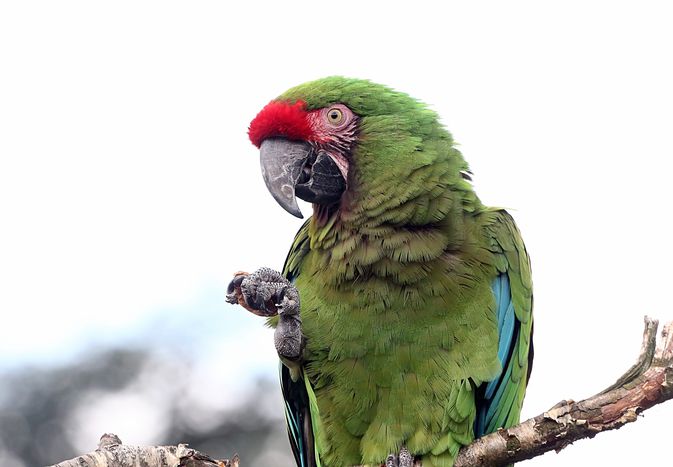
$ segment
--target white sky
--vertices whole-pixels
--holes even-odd
[[[672,320],[671,171],[673,114],[672,15],[665,2],[535,2],[387,3],[369,2],[3,2],[0,6],[0,309],[4,333],[0,342],[0,360],[13,364],[57,358],[82,342],[112,341],[131,332],[160,310],[190,303],[215,284],[225,285],[233,271],[266,265],[279,269],[300,221],[286,214],[266,192],[258,168],[258,153],[245,136],[248,123],[266,102],[290,86],[331,74],[368,78],[403,90],[429,103],[439,112],[473,168],[477,190],[485,203],[510,207],[525,237],[535,269],[536,359],[524,415],[536,414],[564,398],[585,398],[606,386],[631,364],[640,345],[642,314]],[[609,464],[627,465],[664,458],[673,403],[648,412],[642,422],[526,464],[544,466]],[[250,318],[247,326],[263,326],[261,321]]]

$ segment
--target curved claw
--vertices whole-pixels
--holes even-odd
[[[252,293],[248,289],[252,287],[246,287],[246,282],[257,273],[251,274],[246,272],[240,271],[235,273],[234,277],[229,283],[227,287],[226,302],[232,304],[238,304],[250,312],[258,316],[268,317],[276,314],[275,306],[271,303],[266,303],[266,300],[261,295],[256,293],[256,289],[254,286]]]
[[[237,272],[232,280],[228,283],[227,290],[226,301],[231,304],[235,304],[239,303],[240,288],[243,281],[245,277],[249,275],[248,273],[244,272]]]
[[[248,274],[249,273],[238,272],[240,273],[236,273],[234,279],[232,279],[228,285],[227,292],[229,294],[233,293],[236,288],[240,288],[241,284],[243,280]]]

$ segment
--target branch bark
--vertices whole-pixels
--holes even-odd
[[[636,363],[613,384],[594,396],[579,402],[563,401],[542,414],[507,429],[502,429],[476,440],[471,444],[461,449],[455,461],[454,467],[502,466],[539,456],[551,450],[559,451],[575,441],[585,438],[592,438],[601,432],[620,428],[626,424],[637,420],[639,414],[653,406],[673,398],[673,322],[665,325],[657,342],[658,321],[645,316],[645,326],[640,354]],[[49,467],[129,467],[139,465],[150,467],[239,467],[238,455],[231,460],[215,460],[184,445],[142,447],[126,446],[114,435],[105,434],[101,439],[101,443],[96,451]]]
[[[236,454],[231,460],[216,460],[189,447],[185,444],[180,444],[176,446],[155,446],[143,447],[123,445],[119,437],[113,434],[104,434],[101,438],[98,448],[93,452],[59,463],[49,467],[134,467],[138,466],[149,467],[239,467],[239,459]]]
[[[645,327],[640,355],[637,362],[613,384],[593,397],[577,402],[570,400],[561,402],[542,414],[508,429],[502,429],[478,439],[460,451],[454,467],[502,466],[532,458],[553,450],[559,451],[575,441],[585,438],[592,438],[601,432],[620,428],[624,425],[637,420],[639,414],[653,406],[673,398],[673,321],[664,326],[657,346],[657,335],[658,321],[645,316]]]

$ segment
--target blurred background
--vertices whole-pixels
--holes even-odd
[[[265,103],[292,85],[331,74],[368,78],[397,88],[431,104],[454,135],[474,172],[476,189],[484,203],[510,208],[522,231],[534,264],[536,358],[523,416],[534,416],[564,398],[582,399],[609,385],[633,362],[639,349],[643,314],[673,320],[670,298],[672,257],[671,238],[673,88],[671,12],[664,2],[441,2],[244,2],[33,2],[0,3],[0,461],[2,467],[30,467],[54,463],[94,449],[103,432],[114,432],[127,444],[175,444],[183,441],[216,457],[240,454],[245,466],[290,465],[271,333],[259,318],[224,303],[224,290],[233,272],[267,266],[279,269],[301,221],[286,214],[267,193],[259,172],[257,151],[247,140],[247,125]],[[526,463],[532,466],[653,464],[665,458],[673,403],[649,410],[640,422]]]

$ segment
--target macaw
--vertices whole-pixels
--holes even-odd
[[[518,423],[533,358],[532,284],[529,257],[513,218],[503,209],[484,206],[474,192],[471,171],[435,112],[406,94],[366,80],[330,77],[295,86],[265,106],[249,125],[249,138],[260,151],[262,175],[271,194],[291,215],[302,216],[295,197],[312,203],[313,213],[297,233],[281,273],[264,267],[253,274],[238,273],[229,286],[227,299],[269,319],[281,361],[280,375],[290,442],[298,467],[373,465],[409,467],[417,460],[425,467],[451,467],[461,447],[483,435]]]

